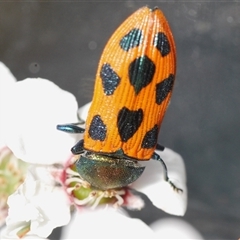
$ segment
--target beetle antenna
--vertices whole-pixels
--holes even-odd
[[[175,191],[179,192],[183,192],[183,190],[179,188],[169,179],[168,174],[167,166],[166,165],[162,158],[155,152],[154,152],[152,156],[152,159],[157,161],[161,162],[161,163],[163,167],[164,173],[164,180],[168,182],[173,188]]]

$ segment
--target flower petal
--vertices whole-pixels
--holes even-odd
[[[11,240],[15,239],[19,240],[19,237],[17,236],[10,236],[8,235],[7,237],[6,232],[6,226],[5,226],[1,229],[0,234],[0,239],[3,240]],[[21,238],[22,239],[31,239],[31,240],[35,239],[48,240],[47,238],[42,238],[36,235],[29,235],[31,234],[28,235]]]
[[[100,209],[102,210],[86,211],[79,211],[72,219],[69,225],[63,228],[63,234],[62,239],[98,239],[133,239],[139,239],[148,238],[146,239],[154,238],[154,234],[152,230],[144,223],[138,219],[132,219],[119,213],[119,212],[108,209]]]
[[[5,86],[6,83],[7,85],[13,83],[17,81],[16,79],[9,69],[4,63],[0,62],[0,75],[1,91],[2,89],[2,82]]]
[[[7,67],[1,62],[0,63],[0,117],[1,115],[0,122],[0,149],[4,146],[5,146],[3,137],[2,133],[4,128],[4,125],[2,121],[3,111],[3,107],[6,102],[6,96],[11,93],[10,92],[11,87],[16,81],[15,77],[13,75]]]
[[[6,137],[6,143],[8,146],[18,158],[30,163],[48,164],[57,163],[61,163],[67,159],[71,154],[70,149],[77,141],[78,136],[73,134],[69,134],[61,132],[56,129],[57,124],[77,122],[77,103],[75,97],[70,93],[61,89],[53,83],[47,80],[38,78],[40,79],[28,79],[15,83],[11,91],[11,96],[8,96],[4,114],[4,133]]]
[[[48,237],[54,228],[65,225],[70,221],[70,208],[69,201],[65,193],[62,188],[53,185],[49,185],[40,180],[35,180],[35,177],[30,170],[24,183],[19,187],[17,191],[8,198],[9,212],[6,221],[7,228],[5,234],[7,236],[16,236],[17,232],[22,229],[29,225],[29,234],[36,235],[44,238]]]
[[[91,102],[90,102],[86,104],[85,105],[78,109],[78,114],[79,118],[85,121],[86,121],[88,114],[89,109],[91,105]]]
[[[195,239],[202,240],[203,238],[201,235],[192,225],[185,221],[181,219],[173,218],[165,218],[156,221],[150,225],[156,235],[157,235],[158,239],[190,239]]]
[[[8,211],[7,200],[8,196],[12,194],[18,187],[19,185],[23,183],[27,171],[28,165],[26,163],[16,158],[14,154],[6,147],[1,149],[0,150],[0,203],[0,228],[4,223],[5,225],[5,221]]]
[[[163,169],[158,161],[151,160],[146,163],[146,168],[141,177],[137,181],[133,183],[132,188],[133,188],[147,195],[154,205],[159,208],[168,213],[176,215],[184,215],[187,205],[187,195],[186,176],[184,163],[182,157],[178,154],[170,149],[166,148],[163,152],[159,151],[156,151],[161,157],[164,161],[167,167],[168,171],[168,175],[171,181],[179,188],[183,190],[183,192],[178,192],[167,182],[163,178]]]

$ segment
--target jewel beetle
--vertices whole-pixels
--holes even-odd
[[[164,149],[157,141],[161,123],[170,100],[174,83],[176,70],[176,50],[173,36],[168,23],[162,11],[156,7],[152,9],[146,6],[139,9],[123,22],[113,34],[107,43],[100,59],[96,76],[93,98],[84,129],[74,124],[58,125],[56,129],[72,133],[84,133],[84,137],[71,149],[73,154],[80,155],[75,164],[78,172],[83,180],[87,181],[93,187],[103,190],[126,187],[140,177],[145,168],[140,163],[141,161],[156,160],[162,163],[166,180],[178,191],[182,191],[169,180],[165,163],[155,151]]]

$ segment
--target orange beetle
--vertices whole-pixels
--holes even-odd
[[[157,140],[160,127],[172,93],[176,70],[176,51],[173,37],[167,21],[162,12],[157,8],[142,7],[122,23],[109,40],[102,54],[97,71],[93,98],[86,122],[86,130],[74,125],[57,125],[58,130],[77,133],[84,132],[84,138],[71,149],[74,154],[80,154],[80,158],[76,163],[77,169],[81,177],[95,187],[103,190],[127,186],[141,176],[144,169],[138,161],[154,159],[162,162],[165,170],[165,178],[175,189],[180,190],[168,179],[166,166],[161,158],[154,151],[158,145]]]

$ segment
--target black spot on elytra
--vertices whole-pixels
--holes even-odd
[[[171,51],[169,42],[167,36],[162,32],[160,32],[155,35],[155,36],[153,45],[158,49],[163,57],[169,54],[170,52]]]
[[[137,46],[139,46],[142,41],[143,36],[142,35],[142,31],[140,29],[134,28],[120,40],[120,46],[123,50],[128,51],[128,50]]]
[[[133,86],[136,94],[138,94],[141,90],[143,88],[147,86],[152,81],[155,71],[155,65],[151,59],[150,59],[146,56],[142,56],[132,61],[132,62],[129,66],[129,77],[131,85]]]
[[[161,82],[157,84],[156,85],[156,102],[159,106],[162,103],[167,96],[169,92],[171,92],[173,87],[174,81],[174,75],[172,74],[170,74],[168,78],[165,79]]]
[[[101,76],[104,92],[107,95],[112,95],[119,84],[120,82],[120,78],[117,74],[112,68],[111,65],[106,63],[107,64],[103,64],[103,65],[100,72],[100,78]]]
[[[137,131],[141,124],[143,119],[143,110],[141,109],[134,111],[127,109],[129,108],[123,107],[119,112],[118,114],[117,123],[119,134],[121,138],[122,141],[125,142],[133,136],[136,131]]]
[[[104,141],[106,137],[106,134],[107,130],[106,126],[102,120],[100,115],[95,115],[92,120],[90,126],[89,130],[88,132],[90,136],[93,140],[97,140]]]
[[[146,133],[143,139],[141,146],[142,148],[146,148],[149,149],[155,147],[157,143],[158,133],[158,127],[157,125],[153,125],[155,126],[150,130],[147,132]]]

